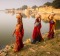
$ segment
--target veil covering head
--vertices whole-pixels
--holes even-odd
[[[35,16],[35,18],[37,18],[41,17],[40,13],[37,13]]]
[[[17,19],[22,18],[22,17],[21,13],[17,13],[16,16]]]
[[[56,14],[52,12],[51,15],[51,17],[54,17],[55,15]]]
[[[52,12],[52,14],[51,12],[49,18],[52,19],[54,19],[55,13]]]
[[[56,24],[56,20],[54,19],[55,13],[52,12],[50,16],[50,20],[51,18]]]
[[[16,16],[18,22],[22,22],[22,17],[21,13],[17,13]]]
[[[36,21],[37,22],[41,22],[41,17],[40,13],[38,13],[35,15]]]

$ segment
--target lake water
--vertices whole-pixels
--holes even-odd
[[[12,34],[14,30],[16,23],[16,16],[15,15],[7,14],[3,12],[0,12],[0,49],[4,47],[6,47],[4,46],[12,43],[14,43],[15,39],[15,37],[12,37]],[[29,18],[23,18],[23,22],[24,30],[24,36],[23,40],[25,41],[27,39],[32,37],[32,33],[34,25],[34,23],[35,19],[31,17]],[[49,24],[42,21],[42,28],[41,31],[43,35],[45,33],[48,32],[49,28]]]

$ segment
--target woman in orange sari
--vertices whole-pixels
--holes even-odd
[[[15,30],[13,34],[14,36],[14,33],[16,37],[16,41],[14,47],[14,51],[16,52],[20,50],[22,47],[23,49],[23,45],[24,46],[22,41],[24,33],[23,25],[22,20],[22,18],[20,14],[18,15],[17,16],[17,22]]]
[[[39,43],[42,39],[43,40],[40,29],[41,29],[41,16],[39,15],[36,19],[34,24],[34,28],[32,36],[32,44],[35,44],[37,40]]]
[[[53,18],[55,14],[53,14],[51,15],[50,14],[48,18],[49,20],[49,26],[50,24],[49,30],[48,39],[54,38],[54,37],[55,25],[56,23],[54,19]],[[51,17],[50,19],[50,15]]]

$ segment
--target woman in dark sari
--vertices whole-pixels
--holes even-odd
[[[54,34],[55,26],[56,23],[54,19],[53,18],[55,14],[53,14],[51,15],[50,14],[48,18],[49,20],[49,30],[48,39],[54,38]],[[50,19],[50,15],[51,17]]]
[[[41,29],[41,16],[39,15],[36,19],[34,24],[34,28],[32,36],[32,44],[36,43],[36,41],[41,42],[39,41],[43,40],[40,29]]]
[[[15,30],[13,34],[14,36],[14,33],[16,37],[16,41],[14,47],[14,52],[16,52],[20,50],[22,47],[23,49],[23,45],[24,46],[22,41],[24,34],[24,32],[22,20],[22,16],[20,15],[21,14],[17,15],[17,22]]]

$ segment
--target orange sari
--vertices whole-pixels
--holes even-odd
[[[22,41],[24,33],[23,25],[18,24],[17,26],[16,24],[16,31],[15,32],[16,40],[14,48],[15,51],[19,51],[22,47],[23,49],[23,45],[24,46]]]
[[[48,37],[48,39],[54,38],[54,34],[55,26],[55,22],[52,20],[51,19],[49,23],[50,25]]]

